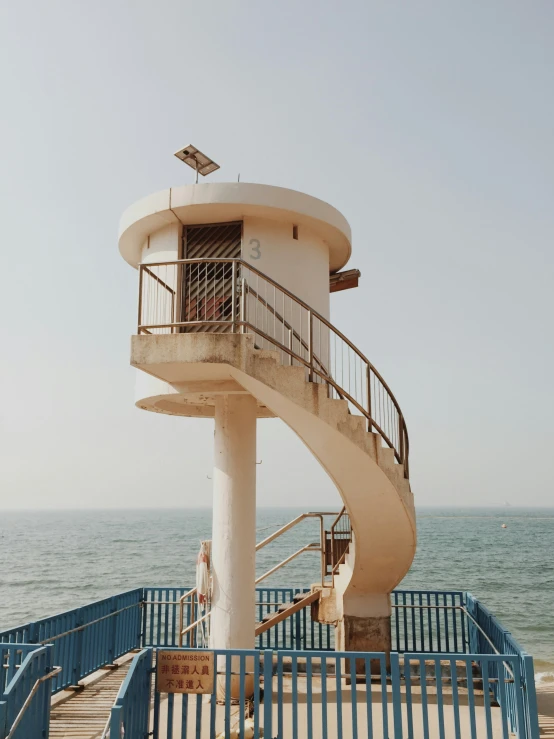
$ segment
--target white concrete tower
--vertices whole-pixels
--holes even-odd
[[[407,474],[407,434],[399,406],[368,361],[330,322],[330,291],[338,286],[336,276],[351,256],[351,234],[345,218],[330,205],[302,193],[267,185],[212,183],[171,188],[142,199],[125,212],[120,223],[119,248],[126,261],[139,270],[138,328],[132,342],[131,364],[137,368],[136,403],[142,409],[173,415],[215,419],[213,498],[212,573],[214,578],[211,631],[214,648],[253,648],[255,604],[256,419],[279,416],[297,433],[335,481],[352,522],[353,544],[338,576],[336,619],[342,648],[387,648],[390,617],[389,593],[409,568],[415,551],[415,521]]]
[[[240,259],[263,273],[329,319],[329,274],[343,267],[350,254],[350,229],[341,213],[321,201],[297,192],[265,185],[212,183],[172,188],[146,198],[129,208],[122,217],[119,244],[122,255],[132,266],[155,265],[142,273],[141,298],[142,324],[154,325],[187,322],[191,324],[146,330],[156,335],[169,333],[178,338],[208,340],[216,353],[220,330],[228,340],[229,325],[209,325],[214,319],[227,319],[228,301],[238,300],[245,269],[238,268],[235,275],[225,263],[168,264],[183,259]],[[267,407],[210,362],[193,366],[193,345],[189,342],[185,362],[174,364],[165,381],[151,366],[147,372],[138,371],[136,404],[141,408],[169,414],[215,418],[212,565],[214,579],[212,631],[213,645],[220,648],[253,648],[254,642],[256,467],[256,419],[273,415]],[[249,283],[255,283],[244,308],[269,333],[284,333],[286,341],[306,331],[291,305],[284,304],[283,320],[275,320],[264,304],[274,298],[270,285],[249,272]],[[318,335],[316,345],[327,341]],[[259,343],[270,346],[259,336]]]

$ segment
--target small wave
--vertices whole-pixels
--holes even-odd
[[[550,684],[554,683],[554,671],[548,671],[546,672],[539,672],[535,674],[535,682],[537,685],[546,684]]]

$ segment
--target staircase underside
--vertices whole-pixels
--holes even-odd
[[[187,404],[187,386],[194,382],[196,391],[202,382],[207,395],[225,391],[226,383],[232,382],[236,392],[247,392],[256,398],[265,415],[279,416],[302,440],[333,480],[350,515],[354,538],[337,584],[344,598],[350,601],[349,611],[364,610],[364,601],[370,595],[390,593],[406,574],[415,555],[416,533],[413,497],[402,466],[395,463],[393,450],[383,447],[379,435],[367,432],[365,417],[350,415],[346,401],[329,399],[326,385],[307,382],[304,367],[281,366],[278,353],[254,349],[254,336],[246,334],[167,334],[154,336],[133,336],[131,365],[149,374],[150,396],[137,399],[137,406],[160,412],[168,412],[163,404],[171,402],[174,414],[194,415]]]

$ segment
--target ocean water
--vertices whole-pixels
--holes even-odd
[[[141,585],[185,586],[195,583],[195,560],[200,540],[211,538],[211,513],[210,509],[3,512],[0,521],[0,630],[82,605],[93,600]],[[468,590],[480,598],[534,657],[538,680],[554,681],[554,509],[527,509],[519,508],[485,509],[423,508],[418,510],[418,550],[413,566],[400,587],[420,589],[445,589]],[[317,521],[307,520],[259,552],[256,561],[260,575],[298,549],[319,539]],[[306,586],[318,580],[319,558],[316,553],[306,553],[265,581],[265,585]],[[257,510],[258,541],[301,513],[303,509],[267,508]]]

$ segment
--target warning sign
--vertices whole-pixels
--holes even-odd
[[[172,693],[210,694],[214,691],[215,675],[215,666],[214,653],[206,651],[194,651],[174,650],[170,651],[158,650],[157,655],[157,692]]]

